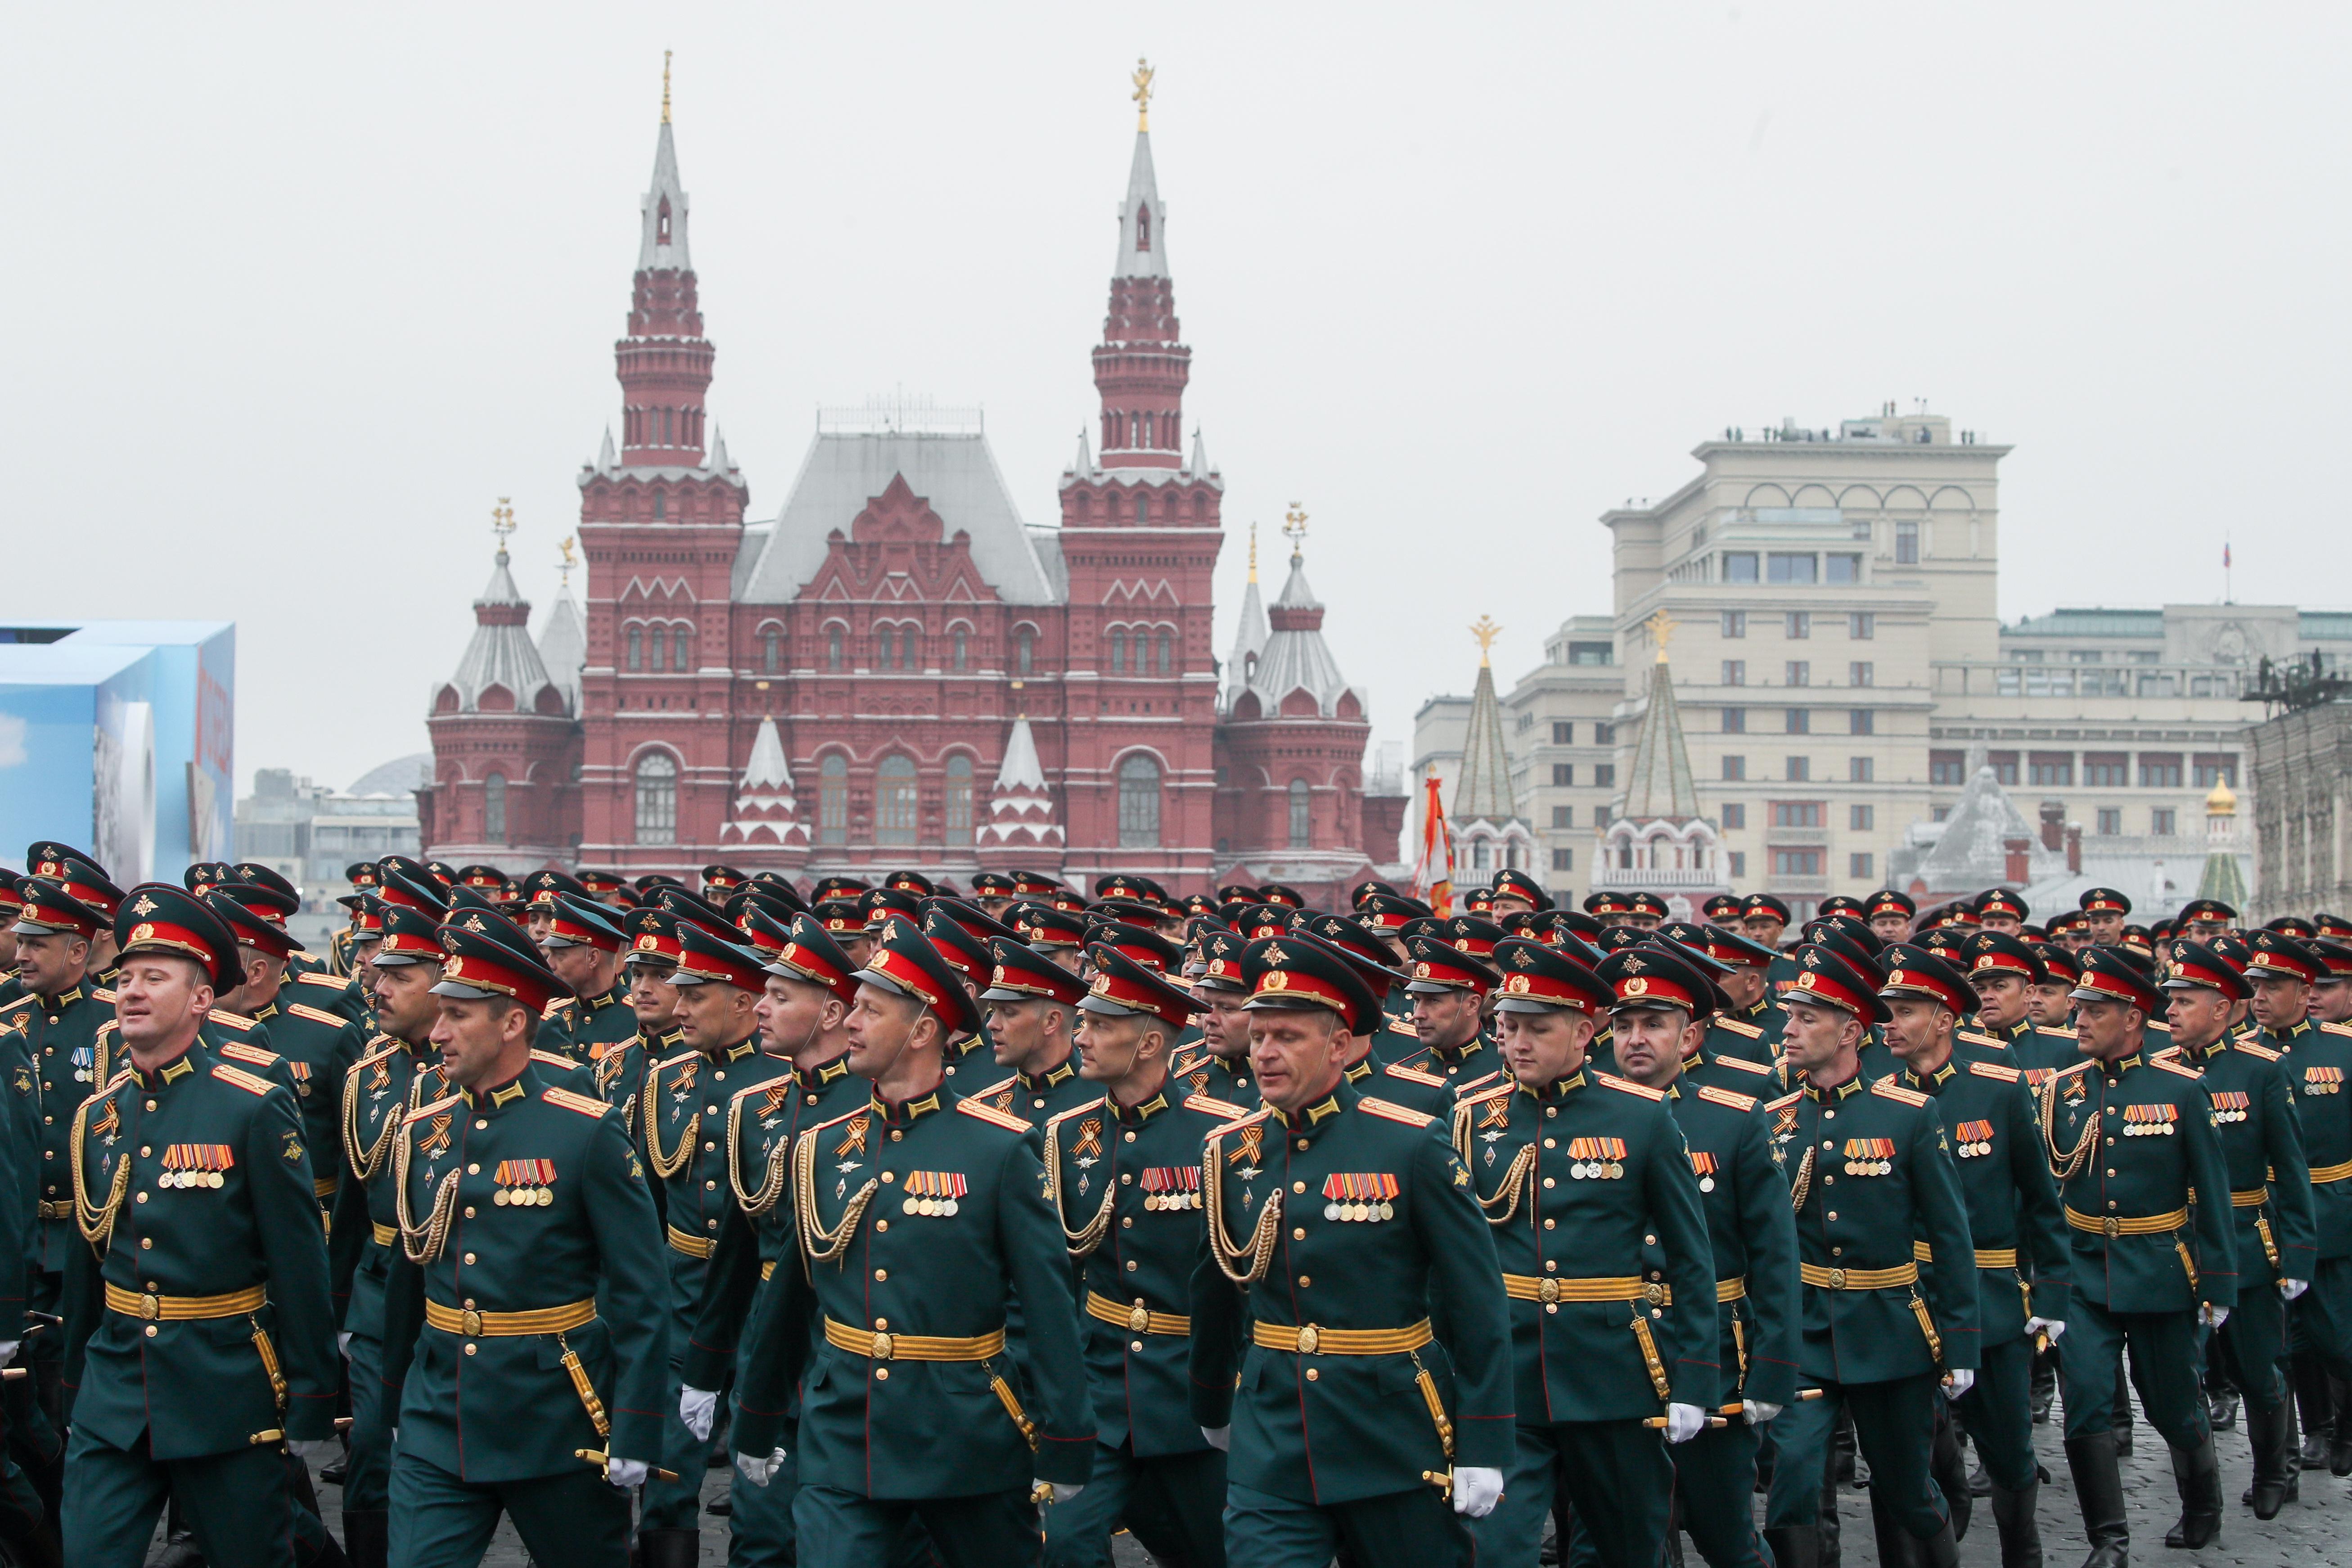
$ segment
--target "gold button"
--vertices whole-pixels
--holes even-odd
[[[147,1337],[152,1338],[157,1336],[158,1330],[155,1325],[150,1324],[145,1328],[144,1332]]]
[[[1554,1219],[1548,1217],[1543,1222],[1545,1229],[1552,1229],[1556,1227],[1556,1223]]]
[[[1141,1352],[1144,1348],[1143,1342],[1139,1341],[1131,1342],[1130,1348],[1132,1352]]]
[[[136,1202],[142,1204],[148,1202],[149,1195],[146,1192],[141,1191],[136,1195]]]
[[[1644,1244],[1654,1246],[1658,1244],[1656,1236],[1653,1234],[1644,1236]]]
[[[718,1226],[719,1222],[715,1217],[706,1221],[706,1228],[715,1230]]]
[[[1555,1117],[1557,1113],[1557,1108],[1548,1107],[1545,1111],[1546,1118],[1550,1118]]]
[[[1834,1184],[1835,1177],[1834,1175],[1825,1173],[1822,1179],[1826,1184]]]
[[[144,1158],[150,1157],[152,1153],[151,1146],[142,1145],[138,1151],[140,1157]],[[45,1121],[50,1120],[45,1117]]]
[[[463,1347],[463,1351],[466,1355],[471,1356],[477,1354],[478,1347],[476,1343],[468,1342]]]
[[[1294,1240],[1303,1240],[1306,1233],[1303,1227],[1294,1227],[1292,1235]]]
[[[476,1299],[468,1298],[464,1302],[464,1308],[467,1310],[473,1310],[478,1306]]]
[[[157,1101],[151,1098],[144,1100],[144,1109],[152,1112],[157,1109]],[[50,1053],[54,1055],[54,1047]]]
[[[1832,1256],[1843,1256],[1843,1247],[1832,1247]]]
[[[476,1208],[472,1205],[467,1205],[463,1211],[464,1216],[468,1218],[475,1217],[476,1214]]]
[[[1125,1268],[1128,1271],[1135,1271],[1138,1267],[1137,1260],[1130,1259],[1126,1261]]]
[[[478,1118],[475,1123],[476,1130],[487,1131],[488,1125],[486,1120]]]
[[[887,1281],[888,1276],[886,1268],[877,1268],[874,1272],[874,1276],[877,1281]]]
[[[1835,1221],[1838,1217],[1836,1211],[1830,1211],[1827,1215],[1828,1221]]]
[[[1549,1150],[1556,1148],[1556,1140],[1547,1136],[1543,1142],[1543,1147]]]
[[[1823,1112],[1824,1120],[1833,1120],[1836,1114],[1835,1110],[1828,1110]]]
[[[1542,1184],[1545,1189],[1551,1189],[1556,1185],[1554,1178],[1548,1176],[1543,1179]]]
[[[1293,1183],[1293,1193],[1297,1194],[1304,1194],[1307,1190],[1307,1184],[1302,1181],[1297,1181]]]
[[[1303,1274],[1297,1277],[1297,1285],[1301,1288],[1307,1288],[1311,1287],[1311,1278]]]
[[[886,1367],[876,1367],[874,1371],[874,1375],[877,1381],[887,1381],[889,1376],[889,1370]]]
[[[1131,1173],[1120,1173],[1120,1184],[1130,1184],[1133,1179]]]
[[[152,1238],[142,1237],[140,1243],[142,1249],[152,1249],[153,1243]]]
[[[881,1179],[885,1184],[895,1183],[895,1173],[887,1169],[881,1175]]]
[[[1308,1141],[1303,1138],[1296,1141],[1295,1146],[1297,1151],[1304,1152],[1308,1148]]]
[[[715,1142],[707,1141],[704,1146],[704,1152],[711,1152],[715,1151],[716,1147]]]
[[[480,1168],[479,1164],[478,1163],[470,1163],[467,1168],[467,1174],[478,1174]]]
[[[877,1232],[887,1232],[888,1228],[888,1223],[887,1219],[877,1218],[875,1223],[875,1227]]]
[[[903,1131],[893,1129],[890,1133],[890,1141],[895,1142],[902,1141]]]
[[[888,1329],[888,1322],[887,1318],[877,1317],[874,1321],[874,1328],[876,1332],[886,1332]]]
[[[1131,1228],[1133,1224],[1133,1220],[1132,1216],[1122,1216],[1121,1221],[1121,1225],[1122,1228]]]
[[[1306,1373],[1307,1380],[1311,1382],[1319,1380],[1319,1373],[1318,1369],[1309,1367]]]
[[[706,1190],[715,1190],[716,1186],[716,1180],[706,1180]]]
[[[715,1105],[706,1106],[705,1114],[716,1116],[718,1113],[718,1109]]]
[[[1123,1134],[1124,1142],[1136,1142],[1137,1134],[1132,1131],[1129,1131]],[[1038,1103],[1043,1104],[1042,1100]]]
[[[54,1125],[54,1115],[45,1115],[43,1119],[45,1125]],[[141,1151],[142,1155],[145,1156],[148,1152],[144,1147]]]
[[[475,1253],[468,1252],[463,1256],[463,1262],[467,1265],[473,1265],[477,1260]]]
[[[1557,1272],[1558,1264],[1556,1260],[1547,1260],[1545,1266],[1547,1272]]]

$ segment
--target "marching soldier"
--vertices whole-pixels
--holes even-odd
[[[634,1137],[643,1138],[637,1119],[647,1067],[684,1050],[685,1042],[677,1022],[677,988],[671,982],[681,950],[676,920],[666,911],[650,908],[630,911],[623,921],[630,939],[623,967],[626,981],[625,996],[636,1024],[635,1035],[616,1051],[609,1048],[594,1070],[598,1096],[619,1109]],[[658,1182],[653,1188],[658,1212],[666,1195]]]
[[[1223,1568],[1226,1459],[1189,1419],[1190,1279],[1204,1244],[1201,1158],[1202,1142],[1214,1128],[1247,1113],[1243,1107],[1183,1091],[1167,1073],[1171,1043],[1192,1015],[1192,1000],[1153,971],[1112,947],[1097,945],[1088,952],[1096,975],[1078,1005],[1085,1077],[1102,1095],[1054,1116],[1044,1126],[1049,1188],[1071,1257],[1080,1265],[1085,1354],[1095,1414],[1096,1441],[1090,1479],[1081,1496],[1047,1514],[1045,1560],[1050,1568],[1109,1568],[1111,1531],[1123,1525],[1160,1562]],[[1000,963],[996,985],[982,999],[1028,984],[1057,984],[1058,968],[1034,956],[1017,966]]]
[[[1841,1407],[1851,1410],[1861,1453],[1871,1467],[1874,1509],[1883,1494],[1886,1514],[1916,1541],[1928,1568],[1949,1568],[1957,1551],[1943,1494],[1928,1479],[1938,1369],[1948,1398],[1962,1396],[1973,1384],[1978,1357],[1978,1285],[1966,1205],[1940,1125],[1927,1097],[1884,1079],[1865,1084],[1858,1055],[1866,1026],[1888,1018],[1874,977],[1865,977],[1832,949],[1808,944],[1791,958],[1798,980],[1784,994],[1786,1058],[1803,1087],[1768,1104],[1797,1223],[1803,1327],[1801,1375],[1823,1394],[1784,1412],[1775,1433],[1780,1450],[1769,1502],[1767,1540],[1782,1568],[1810,1568],[1818,1559],[1823,1463]],[[1932,1254],[1924,1273],[1914,1241],[1926,1241]]]
[[[1664,1092],[1588,1068],[1586,1055],[1597,1015],[1615,998],[1623,1016],[1663,1016],[1675,1037],[1716,1000],[1710,984],[1680,958],[1640,946],[1609,956],[1601,975],[1544,944],[1513,940],[1496,950],[1504,976],[1495,1006],[1510,1081],[1466,1095],[1452,1114],[1452,1139],[1492,1231],[1513,1320],[1517,1447],[1497,1509],[1475,1531],[1497,1563],[1532,1563],[1557,1492],[1565,1491],[1605,1568],[1663,1561],[1676,1478],[1667,1447],[1696,1437],[1719,1398],[1715,1268],[1696,1177]]]
[[[2313,984],[2326,975],[2327,966],[2297,939],[2265,928],[2250,933],[2244,941],[2250,950],[2243,971],[2253,994],[2248,1001],[2263,1046],[2288,1057],[2313,1039],[2317,1031],[2308,1016]]]
[[[1902,1068],[1895,1081],[1932,1101],[1960,1176],[1974,1249],[1980,1364],[1976,1380],[1956,1403],[1987,1472],[2004,1568],[2036,1568],[2042,1559],[2035,1510],[2040,1479],[2032,1439],[2032,1361],[2036,1340],[2056,1341],[2065,1331],[2069,1263],[2058,1199],[2043,1154],[2032,1094],[2016,1067],[1956,1056],[1956,1027],[1979,996],[1958,969],[1920,948],[1898,944],[1887,952],[1888,1041]],[[2017,945],[2014,938],[1982,931],[1969,945],[1988,942]]]
[[[1342,1076],[1350,1037],[1372,1031],[1380,1002],[1341,956],[1311,942],[1277,938],[1252,944],[1244,956],[1252,994],[1252,1058],[1266,1108],[1213,1132],[1201,1156],[1209,1253],[1192,1273],[1191,1378],[1192,1416],[1217,1446],[1230,1446],[1225,1545],[1237,1568],[1322,1568],[1342,1543],[1367,1568],[1464,1560],[1468,1544],[1457,1516],[1484,1517],[1497,1501],[1513,1450],[1510,1332],[1493,1243],[1465,1168],[1428,1116],[1360,1092]],[[1432,1315],[1447,1321],[1445,1347],[1435,1346]]]
[[[2116,946],[2122,942],[2126,921],[2131,910],[2130,900],[2117,889],[2099,887],[2085,890],[2078,898],[2079,912],[2091,945]]]
[[[639,1110],[649,1171],[667,1194],[662,1208],[668,1250],[670,1377],[674,1394],[660,1408],[678,1409],[685,1355],[701,1308],[708,1264],[721,1226],[734,1210],[732,1166],[723,1145],[725,1107],[745,1088],[767,1085],[789,1074],[790,1064],[759,1050],[756,1007],[765,999],[767,973],[755,954],[688,920],[675,927],[681,951],[669,982],[678,994],[677,1020],[688,1048],[648,1068]],[[666,1423],[662,1462],[676,1477],[647,1483],[638,1529],[646,1568],[684,1568],[698,1558],[699,1494],[709,1447],[680,1421]]]
[[[1078,1001],[1087,992],[1076,977],[1005,937],[992,937],[986,951],[992,963],[981,997],[998,1068],[1012,1068],[1012,1075],[980,1088],[980,1075],[968,1093],[974,1100],[1038,1126],[1076,1104],[1100,1100],[1090,1082],[1081,1079],[1074,1056]]]
[[[571,1057],[593,1071],[601,1068],[607,1054],[636,1037],[638,1018],[628,1004],[628,990],[619,978],[619,954],[630,942],[616,911],[580,895],[559,894],[531,906],[535,921],[544,920],[545,931],[539,937],[549,967],[573,993],[553,1004],[542,1026],[553,1038],[545,1047]]]
[[[432,988],[442,977],[438,914],[427,907],[438,895],[394,873],[370,900],[379,934],[371,968],[375,1013],[381,1031],[347,1071],[339,1095],[341,1173],[331,1230],[333,1294],[344,1303],[339,1342],[349,1365],[352,1421],[342,1494],[343,1544],[354,1568],[384,1568],[388,1552],[391,1431],[397,1412],[386,1405],[383,1383],[386,1288],[398,1242],[398,1213],[391,1151],[405,1114],[449,1092],[439,1051],[429,1038],[441,1009]]]
[[[1499,928],[1472,916],[1424,922],[1404,937],[1411,963],[1406,988],[1412,1000],[1413,1025],[1420,1047],[1377,1073],[1380,1096],[1433,1115],[1449,1115],[1454,1096],[1465,1088],[1495,1079],[1501,1068],[1482,1025],[1486,1001],[1499,977],[1486,961],[1504,936]]]
[[[1230,930],[1212,930],[1199,942],[1202,971],[1193,981],[1194,1016],[1202,1037],[1194,1047],[1178,1054],[1169,1070],[1184,1092],[1254,1109],[1258,1100],[1249,1063],[1246,1000],[1242,961],[1246,943]]]
[[[2200,1072],[2229,1171],[2240,1283],[2237,1306],[2212,1338],[2211,1360],[2225,1362],[2242,1397],[2254,1471],[2252,1501],[2258,1519],[2269,1520],[2299,1493],[2300,1472],[2281,1366],[2287,1357],[2287,1303],[2303,1294],[2315,1268],[2317,1238],[2312,1209],[2312,1190],[2294,1106],[2291,1067],[2280,1052],[2252,1039],[2231,1040],[2227,1030],[2235,1004],[2249,997],[2248,981],[2210,946],[2179,941],[2163,983],[2174,1045],[2168,1056]],[[2276,1292],[2250,1288],[2247,1280],[2265,1277],[2275,1280]]]
[[[1707,1215],[1718,1315],[1717,1396],[1707,1430],[1672,1448],[1682,1522],[1712,1568],[1759,1568],[1763,1561],[1751,1508],[1761,1429],[1795,1398],[1798,1353],[1796,1241],[1786,1182],[1776,1164],[1761,1099],[1719,1083],[1694,1079],[1700,1029],[1653,986],[1639,999],[1657,1002],[1643,1023],[1620,1023],[1617,1060],[1627,1079],[1663,1094],[1680,1128]],[[1660,1278],[1662,1252],[1645,1247],[1644,1277]]]
[[[1704,1047],[1709,1061],[1728,1058],[1769,1070],[1778,1054],[1783,1018],[1766,977],[1777,953],[1731,931],[1715,927],[1675,924],[1662,928],[1664,934],[1710,962],[1705,973],[1727,1003],[1706,1025]]]
[[[2032,947],[2014,934],[1988,930],[1970,934],[1962,944],[1978,1028],[2007,1047],[2009,1064],[2023,1071],[2029,1090],[2034,1090],[2052,1073],[2081,1059],[2072,1028],[2040,1026],[2030,1014],[2034,986],[2044,983],[2048,973]]]
[[[772,942],[764,995],[756,1007],[761,1051],[791,1064],[788,1076],[740,1089],[729,1104],[726,1140],[733,1195],[706,1275],[698,1318],[683,1356],[680,1419],[698,1441],[710,1437],[720,1391],[734,1379],[740,1332],[778,1268],[795,1268],[793,1207],[786,1194],[791,1144],[803,1130],[847,1113],[866,1098],[867,1085],[849,1072],[847,1019],[856,989],[848,958],[809,914],[799,914],[785,927],[763,910],[747,915],[748,927],[764,949]],[[794,1560],[791,1510],[795,1489],[787,1467],[764,1488],[741,1487],[730,1496],[730,1563],[788,1565]]]
[[[968,1564],[1034,1563],[1038,1549],[1034,1491],[1066,1503],[1081,1493],[1092,1455],[1093,1432],[1067,1256],[1045,1191],[1037,1135],[1026,1122],[962,1098],[946,1083],[940,1056],[950,1036],[980,1028],[975,1003],[932,944],[909,925],[896,925],[872,944],[849,1027],[851,1070],[871,1086],[868,1103],[803,1133],[794,1142],[790,1173],[800,1265],[779,1270],[745,1335],[736,1438],[738,1468],[752,1484],[768,1484],[792,1436],[783,1423],[800,1386],[794,1523],[801,1560],[839,1568],[883,1568],[913,1519]],[[1008,1306],[1021,1302],[1032,1413],[1013,1386],[1003,1332]]]
[[[2198,1381],[2197,1321],[2218,1327],[2227,1321],[2239,1291],[2231,1211],[2219,1201],[2190,1205],[2190,1191],[2218,1194],[2230,1189],[2229,1171],[2200,1076],[2193,1067],[2148,1057],[2145,1026],[2161,994],[2137,962],[2112,946],[2082,948],[2076,1017],[2085,1061],[2051,1077],[2039,1092],[2039,1117],[2071,1236],[2070,1334],[2060,1369],[2066,1420],[2065,1451],[2093,1552],[2089,1568],[2114,1568],[2126,1561],[2128,1536],[2112,1428],[2120,1351],[2128,1344],[2134,1383],[2149,1418],[2169,1443],[2184,1512],[2167,1542],[2201,1548],[2218,1534],[2221,1498],[2208,1411]]]
[[[295,1514],[286,1447],[331,1436],[336,1391],[327,1265],[300,1112],[283,1088],[217,1059],[197,1038],[215,991],[240,974],[234,935],[205,902],[173,884],[149,883],[133,889],[116,921],[121,966],[115,1000],[127,1068],[73,1114],[68,1160],[78,1238],[67,1250],[67,1387],[73,1392],[62,1532],[67,1561],[97,1568],[138,1568],[167,1499],[177,1502],[207,1561],[220,1568],[294,1563]]]
[[[446,960],[434,987],[440,1011],[430,1035],[456,1091],[406,1112],[391,1152],[397,1248],[386,1287],[384,1390],[397,1414],[390,1558],[408,1568],[467,1568],[478,1563],[503,1512],[537,1561],[618,1568],[627,1560],[628,1489],[645,1480],[659,1441],[665,1330],[656,1226],[642,1164],[618,1116],[599,1100],[556,1085],[530,1043],[544,1005],[562,990],[523,931],[503,918],[471,911],[437,932]]]
[[[1883,943],[1907,940],[1917,911],[1916,900],[1896,889],[1884,889],[1870,895],[1864,901],[1864,918],[1872,931]]]
[[[1516,912],[1531,913],[1552,907],[1551,896],[1533,879],[1521,871],[1504,869],[1496,875],[1491,889],[1493,918],[1499,921],[1505,915]]]
[[[2336,1379],[2352,1381],[2352,1097],[2345,1087],[2352,1081],[2352,1025],[2340,1016],[2352,990],[2335,976],[2352,973],[2352,950],[2324,937],[2310,948],[2327,967],[2327,978],[2314,989],[2322,1019],[2308,1036],[2298,1037],[2287,1059],[2310,1175],[2318,1243],[2315,1279],[2292,1308],[2295,1329],[2322,1370]],[[2332,1474],[2352,1476],[2352,1418],[2339,1412],[2326,1458]]]
[[[2030,914],[2030,906],[2018,893],[2003,888],[1994,888],[1981,892],[1974,902],[1973,911],[1984,931],[2018,938]]]

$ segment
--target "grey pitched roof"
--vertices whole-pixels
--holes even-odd
[[[849,532],[854,520],[898,477],[940,516],[949,537],[960,530],[969,534],[971,557],[982,576],[1010,604],[1058,603],[1063,595],[1042,557],[1036,538],[1051,532],[1024,526],[982,435],[898,432],[864,434],[821,431],[815,436],[772,531],[738,596],[747,603],[783,603],[793,599],[824,563],[831,531]]]
[[[1448,815],[1458,823],[1482,819],[1505,823],[1519,816],[1511,785],[1509,759],[1490,664],[1482,657],[1465,737],[1462,767]]]
[[[1932,889],[1983,889],[2007,882],[2007,841],[2022,838],[2030,844],[2029,880],[2064,874],[2063,854],[2042,848],[2038,832],[2009,797],[1990,766],[1980,766],[1964,787],[1935,846],[1914,873]]]
[[[1264,710],[1271,716],[1290,693],[1303,688],[1315,697],[1320,715],[1333,716],[1339,700],[1349,689],[1319,630],[1322,607],[1306,581],[1301,555],[1293,553],[1289,578],[1274,609],[1303,613],[1297,616],[1268,617],[1276,623],[1266,635],[1247,688],[1257,694]]]
[[[1139,130],[1137,137],[1127,193],[1121,208],[1119,248],[1114,269],[1114,278],[1143,277],[1162,278],[1170,276],[1166,252],[1166,212],[1158,195],[1149,132]],[[1149,209],[1148,243],[1139,249],[1139,216]]]
[[[678,173],[671,123],[665,118],[659,128],[656,162],[650,187],[641,200],[641,246],[638,268],[642,270],[692,268],[688,233],[688,199],[683,189]],[[666,198],[670,209],[669,243],[659,244],[661,206]]]
[[[540,691],[553,685],[527,628],[528,603],[522,599],[509,569],[509,555],[502,547],[497,555],[491,577],[481,596],[475,601],[478,626],[450,682],[459,696],[459,712],[478,712],[480,695],[492,685],[501,685],[513,695],[518,711],[535,711]]]
[[[1687,820],[1701,816],[1685,736],[1673,688],[1670,665],[1663,660],[1654,665],[1644,718],[1629,766],[1625,802],[1622,816],[1637,820],[1664,819]]]
[[[585,658],[584,622],[577,604],[566,584],[560,589],[558,599],[551,608],[537,639],[537,647],[543,665],[566,699],[568,711],[576,717],[580,712],[580,675]]]
[[[1226,669],[1229,700],[1235,700],[1252,685],[1252,657],[1262,655],[1271,632],[1254,565],[1239,611],[1239,624]]]

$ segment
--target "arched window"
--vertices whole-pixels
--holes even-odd
[[[1171,675],[1172,668],[1172,635],[1164,628],[1159,632],[1157,639],[1157,673],[1161,676]]]
[[[653,515],[657,521],[667,517],[667,492],[657,489],[653,493],[654,507]]]
[[[1148,253],[1151,250],[1151,216],[1148,205],[1139,204],[1137,217],[1137,251]]]
[[[917,840],[919,790],[914,762],[904,755],[895,754],[884,758],[876,770],[876,842],[880,845],[910,846]]]
[[[667,638],[665,627],[657,626],[649,628],[650,660],[649,668],[655,672],[663,672],[667,669]]]
[[[968,666],[968,633],[963,627],[958,627],[953,634],[952,649],[953,668],[957,671],[964,671]]]
[[[1127,664],[1128,637],[1124,629],[1114,630],[1111,638],[1111,667],[1114,673],[1124,673]]]
[[[973,840],[973,768],[971,757],[959,753],[949,756],[945,764],[945,840],[950,846],[969,846]]]
[[[673,668],[681,673],[695,668],[691,656],[691,629],[681,625],[673,630]]]
[[[1916,521],[1897,521],[1895,529],[1895,560],[1897,564],[1916,564],[1919,561],[1919,526]]]
[[[1134,521],[1139,526],[1148,526],[1150,521],[1150,506],[1149,495],[1138,493],[1135,498],[1135,508]],[[1138,444],[1141,444],[1139,437]]]
[[[1485,839],[1475,840],[1473,846],[1472,869],[1482,871],[1490,869],[1490,843]]]
[[[1158,848],[1160,842],[1160,767],[1149,754],[1136,753],[1120,763],[1118,770],[1118,826],[1120,847]]]
[[[661,421],[662,430],[661,444],[666,447],[674,444],[674,409],[667,406],[661,409]]]
[[[834,846],[846,845],[848,811],[847,763],[839,752],[824,755],[820,766],[819,815],[819,840],[822,845]]]
[[[897,668],[908,670],[920,668],[918,643],[919,627],[913,625],[902,625],[899,629],[897,661]]]
[[[827,628],[827,666],[830,670],[840,671],[844,667],[844,633],[840,626],[835,626]]]
[[[642,626],[631,626],[627,632],[627,646],[626,667],[630,671],[640,671],[644,667],[644,637]]]
[[[776,628],[771,627],[765,630],[763,636],[763,659],[764,672],[771,674],[778,673],[780,668],[780,633]]]
[[[641,758],[635,766],[635,842],[644,845],[667,845],[677,841],[677,761],[666,752],[649,752]]]
[[[656,244],[660,246],[671,245],[671,205],[666,195],[658,203],[656,217]]]
[[[508,844],[507,780],[502,772],[492,771],[484,780],[484,835],[487,841],[493,844]]]
[[[1026,678],[1033,672],[1034,633],[1032,628],[1024,626],[1016,631],[1016,672],[1020,677]]]
[[[1288,844],[1291,848],[1302,850],[1311,846],[1311,790],[1305,779],[1294,779],[1288,786]]]

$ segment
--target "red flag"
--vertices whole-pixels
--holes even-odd
[[[2231,567],[2231,553],[2230,544],[2225,541],[2223,563],[2226,571]]]
[[[1451,887],[1454,871],[1454,850],[1451,832],[1443,805],[1440,779],[1433,773],[1425,781],[1423,845],[1414,875],[1415,896],[1430,905],[1436,917],[1450,916]]]

